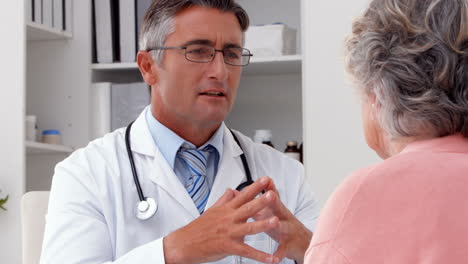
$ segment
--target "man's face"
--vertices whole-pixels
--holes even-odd
[[[198,63],[185,60],[185,50],[164,50],[162,63],[155,67],[156,82],[152,89],[152,96],[153,114],[164,123],[168,121],[179,126],[192,125],[203,127],[212,127],[222,122],[230,111],[234,103],[242,69],[240,66],[225,65],[222,52],[217,52],[213,61],[208,63]],[[196,44],[204,43],[219,49],[232,46],[241,47],[242,43],[242,32],[238,21],[234,14],[210,8],[193,7],[180,12],[175,18],[175,31],[167,37],[165,47],[180,47],[195,43]]]

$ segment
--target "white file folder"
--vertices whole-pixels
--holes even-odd
[[[43,14],[42,12],[43,18],[43,24],[51,28],[53,27],[53,0],[42,0],[42,5]]]
[[[114,62],[114,49],[113,40],[114,36],[112,20],[113,20],[112,5],[111,0],[95,0],[94,3],[95,12],[96,36],[97,59],[98,63],[110,63]]]
[[[62,29],[63,31],[63,0],[53,0],[53,27],[61,31]]]
[[[34,21],[37,23],[42,24],[43,20],[42,19],[42,0],[34,0]]]
[[[135,6],[135,0],[119,0],[119,11],[120,49],[120,58],[121,62],[134,62],[136,53],[136,44],[135,40],[136,36],[136,29]]]

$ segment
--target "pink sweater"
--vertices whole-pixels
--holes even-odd
[[[325,206],[319,219],[317,228],[305,257],[305,263],[313,264],[447,264],[468,263],[468,139],[458,135],[411,143],[399,154],[373,167],[355,172],[338,187]]]

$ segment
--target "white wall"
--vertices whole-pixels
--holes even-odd
[[[25,25],[23,0],[14,1],[0,1],[0,34],[2,38],[0,45],[0,56],[1,60],[0,67],[1,85],[0,122],[1,126],[0,131],[0,185],[4,191],[10,195],[10,199],[7,204],[8,212],[0,211],[0,263],[17,264],[21,263],[20,200],[24,190],[24,122],[25,102],[24,98],[25,86]]]
[[[227,118],[226,123],[229,127],[242,132],[249,137],[253,138],[256,129],[268,129],[272,130],[273,137],[272,141],[276,149],[280,151],[285,151],[287,141],[295,140],[302,143],[302,107],[301,74],[289,74],[282,75],[246,76],[242,77],[237,96],[236,102],[231,113]]]
[[[303,65],[303,103],[304,133],[306,169],[306,173],[312,184],[313,190],[317,195],[322,205],[334,189],[349,173],[358,168],[369,165],[378,161],[377,155],[366,146],[361,125],[360,106],[357,95],[345,77],[343,59],[343,40],[350,31],[353,18],[361,13],[368,3],[367,0],[339,1],[317,1],[303,0],[302,12],[303,26],[302,31],[304,60]]]

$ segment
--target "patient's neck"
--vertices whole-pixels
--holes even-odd
[[[423,140],[423,138],[409,137],[403,137],[399,138],[391,139],[386,140],[385,155],[387,157],[383,158],[386,159],[398,154],[406,147],[411,143],[419,140]]]

